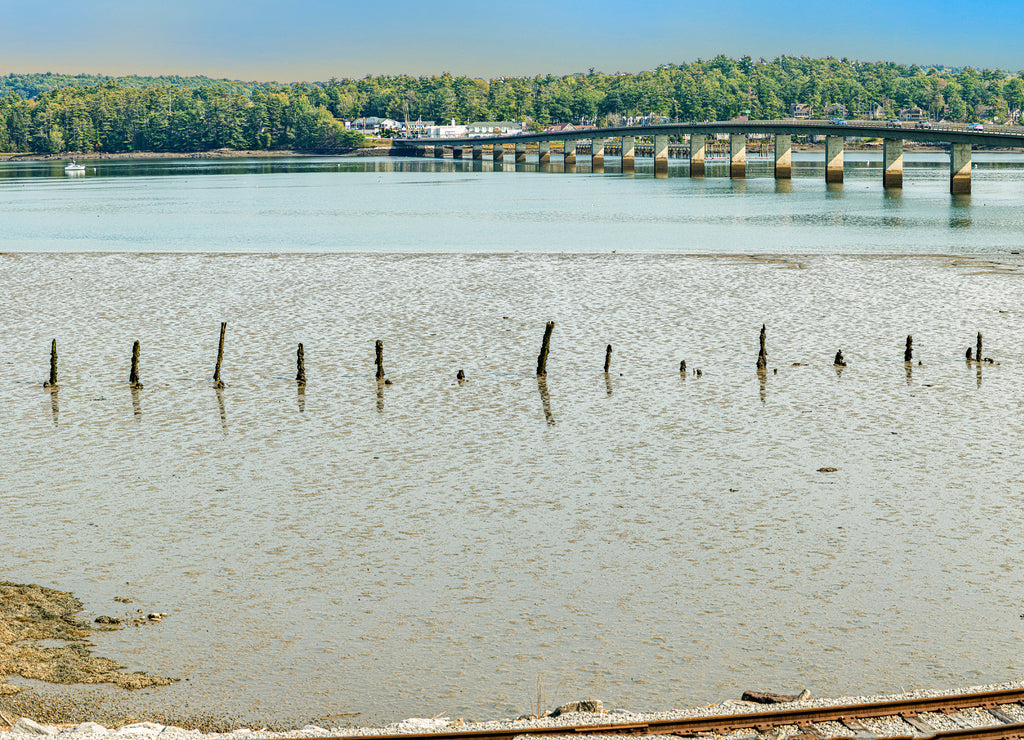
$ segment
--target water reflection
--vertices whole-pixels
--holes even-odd
[[[376,383],[376,409],[378,413],[382,413],[384,409],[384,387],[385,383],[383,378],[377,378]]]
[[[227,434],[227,428],[226,411],[223,394],[223,389],[220,387],[215,387],[215,392],[217,400],[223,432]]]
[[[757,369],[757,373],[759,385],[759,395],[762,405],[766,405],[767,391],[767,371],[763,369]]]
[[[613,389],[612,384],[611,377],[610,373],[606,371],[604,374],[604,377],[606,389],[606,395],[610,397]]]
[[[55,428],[58,425],[59,415],[59,409],[58,390],[56,387],[48,388],[50,395],[51,405],[52,423]]]
[[[550,397],[546,381],[546,376],[540,375],[537,378],[538,389],[540,396],[546,421],[548,425],[555,425],[555,420],[552,411],[550,401]]]
[[[306,398],[305,389],[305,384],[297,384],[297,397],[298,409],[300,413],[304,413],[305,409]]]
[[[913,366],[911,362],[904,362],[905,370],[905,379],[908,386],[912,384],[912,371]]]
[[[845,196],[844,183],[840,182],[828,182],[826,185],[826,198],[831,199],[841,199]]]
[[[140,397],[140,391],[138,386],[132,385],[130,388],[131,397],[134,417],[137,422],[141,422],[142,411]]]
[[[970,214],[971,198],[971,194],[956,194],[951,196],[951,210],[949,220],[949,225],[951,229],[960,229],[972,227],[972,219]]]
[[[979,361],[975,363],[976,367],[976,385],[977,389],[980,389],[982,384],[982,362]]]
[[[792,187],[792,178],[787,178],[783,179],[775,179],[775,193],[781,193],[788,194],[793,192]]]

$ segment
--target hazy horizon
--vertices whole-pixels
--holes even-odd
[[[661,65],[713,58],[718,54],[771,59],[783,55],[1003,69],[1014,73],[1024,67],[1024,57],[1018,51],[1024,20],[1010,0],[978,1],[871,0],[839,13],[830,5],[791,0],[769,5],[748,0],[731,0],[710,10],[693,0],[653,0],[642,5],[595,0],[587,4],[549,4],[528,0],[493,11],[466,0],[451,0],[444,11],[408,0],[395,0],[387,7],[326,0],[302,0],[285,10],[267,0],[183,0],[173,5],[106,0],[89,4],[58,0],[38,6],[3,0],[5,24],[9,30],[0,59],[0,73],[41,73],[125,75],[198,75],[239,80],[292,82],[397,74],[428,76],[445,73],[486,78],[586,72],[590,67],[605,73],[646,71]]]

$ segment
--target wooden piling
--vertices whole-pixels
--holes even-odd
[[[51,344],[50,363],[49,380],[43,383],[45,388],[57,388],[57,370],[58,360],[56,339],[54,338]]]
[[[756,366],[758,371],[765,371],[767,366],[766,341],[766,325],[763,324],[760,331],[759,343],[760,347]]]
[[[612,353],[612,345],[608,344],[606,348],[606,352],[604,364],[604,373],[609,373],[610,364]]]
[[[226,322],[221,322],[220,334],[218,352],[213,380],[215,388],[224,388],[225,386],[221,379],[221,370],[226,329]]]
[[[839,349],[836,354],[834,360],[834,366],[841,367],[845,367],[846,363],[842,353],[842,349]]]
[[[982,349],[982,336],[981,332],[978,332],[977,337],[976,346],[976,350],[975,354],[978,362],[982,362],[983,358]]]
[[[965,358],[968,363],[972,361],[973,359],[973,354],[972,356],[973,349],[970,347],[968,347],[965,354]]]
[[[457,373],[456,379],[459,381],[464,381],[466,378],[464,371],[461,368]]]
[[[685,359],[680,361],[679,370],[680,374],[681,374],[685,375],[687,371],[687,368]]]
[[[537,364],[537,376],[546,376],[546,364],[548,356],[551,335],[555,324],[554,320],[546,323],[545,331],[543,336],[542,345]]]
[[[908,335],[906,339],[906,343],[904,357],[904,363],[912,363],[912,353],[913,355],[912,346],[913,342],[912,335]]]
[[[304,363],[304,348],[302,343],[299,342],[297,350],[297,371],[296,380],[298,385],[304,386],[306,383],[306,375]]]
[[[133,344],[129,383],[132,389],[140,389],[143,387],[139,379],[139,372],[138,368],[140,349],[140,342],[136,339]]]
[[[382,340],[376,340],[375,345],[375,354],[376,374],[375,376],[379,381],[385,377],[385,372],[383,366],[383,344]]]

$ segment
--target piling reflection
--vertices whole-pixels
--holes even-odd
[[[767,393],[767,372],[763,369],[757,369],[757,373],[759,385],[759,395],[762,405],[766,405]]]
[[[775,179],[775,192],[787,194],[792,192],[792,179],[788,178],[783,179]]]
[[[382,413],[384,409],[384,387],[385,383],[383,378],[377,378],[376,383],[376,409],[378,413]]]
[[[604,372],[604,377],[606,390],[606,394],[609,398],[612,394],[613,387],[612,386],[611,376],[609,372]]]
[[[546,381],[546,376],[540,375],[537,378],[538,388],[546,421],[548,425],[555,425],[555,420],[552,411],[550,401],[550,397]]]
[[[912,385],[912,377],[913,365],[909,362],[904,362],[905,370],[905,378],[907,385]]]
[[[222,426],[222,430],[225,434],[227,431],[226,411],[223,394],[223,389],[219,387],[215,387],[215,392],[218,404]]]
[[[297,398],[298,410],[301,414],[305,412],[306,397],[305,390],[305,384],[297,384]]]
[[[970,216],[971,194],[957,194],[951,196],[951,207],[949,221],[949,225],[951,229],[960,229],[972,227],[972,220]]]
[[[982,362],[979,361],[974,363],[976,367],[976,385],[977,389],[980,389],[982,384]]]
[[[52,423],[55,428],[58,424],[59,418],[59,409],[58,388],[51,388],[49,389],[51,403]]]
[[[142,411],[140,397],[140,390],[138,386],[132,385],[130,388],[131,398],[133,410],[133,415],[136,422],[141,422]]]

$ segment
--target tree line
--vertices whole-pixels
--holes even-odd
[[[476,121],[588,122],[616,125],[629,116],[656,114],[678,121],[727,119],[743,114],[762,119],[787,117],[792,103],[807,103],[819,118],[841,105],[851,117],[866,114],[875,105],[885,117],[917,105],[934,118],[969,122],[980,118],[1006,120],[1024,105],[1024,83],[1020,74],[988,69],[931,67],[829,58],[781,57],[771,60],[719,56],[710,60],[666,65],[636,74],[589,72],[558,76],[508,77],[487,80],[447,74],[427,77],[392,75],[309,83],[247,83],[196,77],[115,78],[50,75],[8,75],[0,80],[0,151],[20,152],[105,151],[201,151],[220,148],[335,151],[360,145],[362,136],[345,129],[341,121],[370,116],[395,119],[466,123]]]

